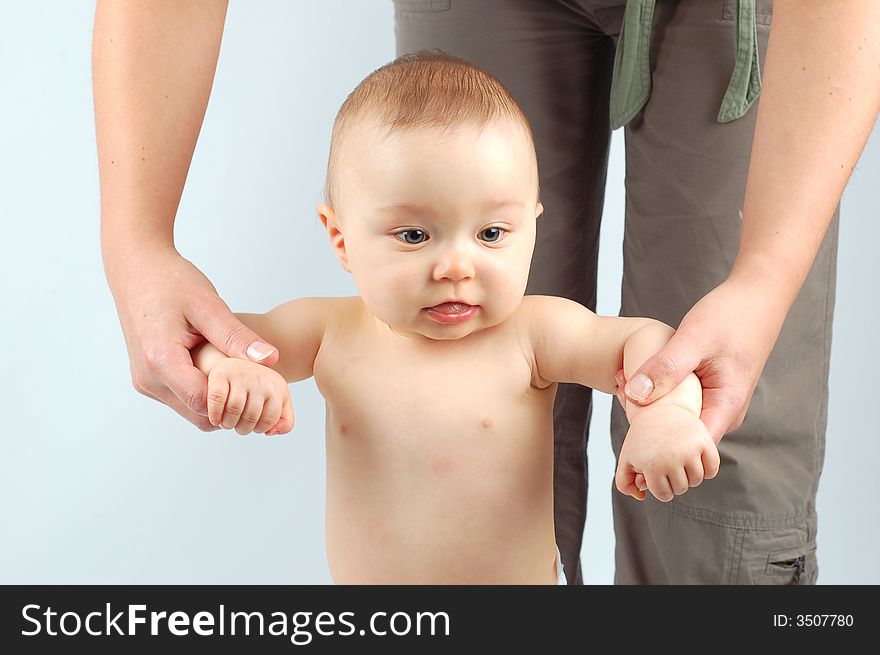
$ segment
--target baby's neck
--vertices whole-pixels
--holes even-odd
[[[418,332],[402,330],[388,324],[373,314],[370,314],[377,329],[382,336],[407,348],[429,352],[441,352],[466,347],[484,338],[500,326],[497,325],[482,328],[461,337],[445,339],[432,338]]]

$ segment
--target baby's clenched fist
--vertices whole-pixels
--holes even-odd
[[[701,420],[687,409],[671,404],[644,407],[633,417],[619,456],[617,473],[615,479],[617,489],[642,501],[646,493],[637,487],[636,477],[640,472],[644,477],[647,488],[658,500],[666,502],[716,475],[720,464],[720,458],[715,444]]]
[[[251,432],[271,434],[287,433],[293,428],[294,417],[288,384],[279,373],[265,366],[244,359],[228,358],[216,363],[209,372],[207,401],[208,417],[211,424],[228,429],[235,429],[238,434],[245,435]]]

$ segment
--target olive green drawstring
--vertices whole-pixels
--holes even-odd
[[[728,122],[741,117],[746,113],[761,92],[761,82],[757,41],[756,14],[755,0],[738,0],[736,16],[736,63],[717,118],[718,122]]]
[[[628,0],[625,7],[624,17],[620,32],[614,63],[610,103],[611,128],[616,129],[630,121],[643,107],[649,98],[651,90],[651,78],[649,54],[655,0]]]
[[[649,57],[653,17],[656,0],[627,0],[614,63],[610,103],[610,120],[612,130],[624,125],[643,109],[651,93],[651,77]],[[718,122],[728,122],[741,117],[746,113],[760,93],[761,87],[757,40],[755,0],[737,0],[735,27],[736,59],[734,69],[717,117]]]

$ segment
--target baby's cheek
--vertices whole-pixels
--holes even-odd
[[[524,292],[528,278],[531,260],[531,251],[521,244],[504,251],[503,257],[496,258],[490,272],[498,285],[503,285],[512,290],[516,290],[521,296]]]
[[[493,271],[492,280],[487,280],[489,288],[485,289],[487,297],[493,306],[494,312],[506,318],[513,314],[520,304],[524,295],[528,277],[528,269],[518,270],[514,269]]]
[[[396,275],[387,270],[373,272],[364,276],[359,282],[358,286],[359,294],[370,311],[381,320],[388,324],[397,324],[412,312],[413,307],[420,308],[421,306],[414,290],[417,286],[416,280],[403,273]]]

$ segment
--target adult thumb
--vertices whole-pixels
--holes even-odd
[[[228,356],[251,360],[271,368],[277,363],[279,354],[277,348],[264,340],[256,333],[241,322],[222,301],[206,309],[197,323],[193,323],[194,327],[213,345]]]
[[[646,361],[641,366],[628,380],[625,389],[626,396],[637,404],[646,405],[664,396],[682,382],[686,376],[696,369],[700,362],[699,354],[686,344],[686,341],[675,334],[662,349]]]

